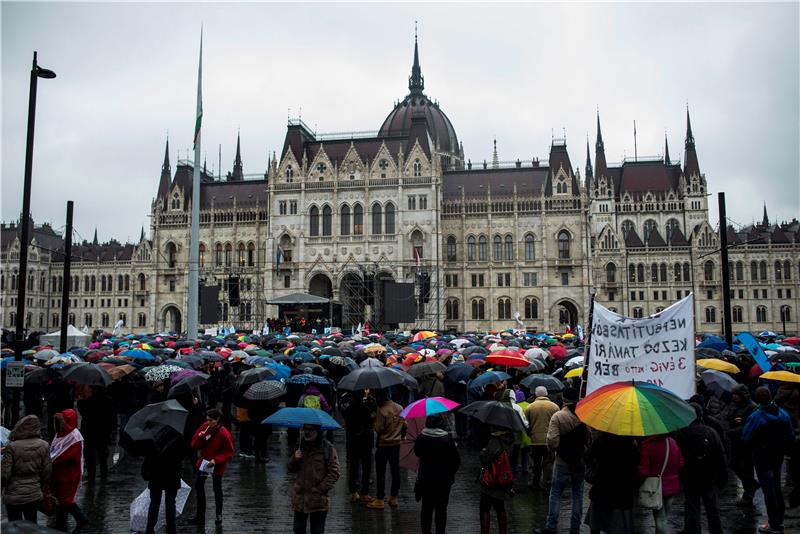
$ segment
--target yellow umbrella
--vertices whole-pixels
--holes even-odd
[[[361,349],[366,353],[382,353],[386,352],[386,348],[383,346],[377,343],[372,343]]]
[[[712,369],[732,374],[736,374],[740,372],[740,369],[735,365],[725,361],[713,358],[701,359],[696,361],[696,365],[708,369]]]
[[[564,376],[566,378],[572,378],[581,376],[583,372],[583,368],[582,366],[573,369],[567,372]]]
[[[773,380],[785,382],[796,383],[800,383],[800,375],[793,373],[789,371],[771,371],[760,375],[760,378],[768,380]]]

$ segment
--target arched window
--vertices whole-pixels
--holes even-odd
[[[645,280],[644,264],[638,264],[637,267],[637,281],[640,283],[644,282]]]
[[[692,279],[691,276],[690,266],[688,262],[683,263],[683,276],[684,282],[691,282]]]
[[[780,281],[783,279],[782,272],[782,262],[778,260],[776,260],[774,264],[775,278],[776,281]]]
[[[663,282],[667,282],[667,265],[663,262],[660,266],[659,270],[660,274],[660,281]]]
[[[245,256],[246,249],[244,243],[240,242],[237,247],[238,265],[240,267],[244,267],[246,264],[246,254]]]
[[[524,245],[525,249],[525,261],[533,261],[535,258],[535,239],[533,235],[527,234],[525,237],[525,241]]]
[[[118,275],[118,277],[117,290],[121,292],[124,288],[124,279],[123,275]]]
[[[473,299],[471,304],[472,312],[472,320],[483,320],[485,315],[485,300],[478,298]]]
[[[177,248],[174,242],[169,242],[166,246],[167,260],[169,269],[176,267],[177,253]]]
[[[651,219],[647,219],[644,224],[644,236],[645,242],[648,242],[657,225],[655,221]]]
[[[488,238],[484,235],[480,235],[478,242],[478,257],[479,261],[488,261]]]
[[[669,219],[666,224],[665,228],[665,232],[666,238],[667,243],[671,243],[672,238],[674,234],[679,228],[679,222],[675,219]]]
[[[781,314],[781,321],[784,322],[790,322],[791,320],[791,307],[787,305],[783,305],[785,306],[781,306],[780,310]]]
[[[635,318],[639,319],[643,317],[643,309],[640,307],[637,307],[633,308],[633,318]]]
[[[124,312],[118,314],[118,320],[120,320],[123,322],[123,326],[127,323],[126,319],[126,315]]]
[[[124,277],[124,285],[125,291],[130,291],[130,275],[126,274]]]
[[[391,235],[395,234],[395,207],[392,202],[388,202],[385,208],[385,232],[387,235]]]
[[[612,262],[606,265],[606,277],[608,283],[616,283],[616,272],[617,268],[615,264]]]
[[[630,220],[624,220],[621,226],[623,237],[625,240],[634,228],[634,223]]]
[[[493,239],[493,257],[494,261],[501,261],[502,259],[503,245],[501,236],[495,235]]]
[[[511,303],[510,299],[506,298],[499,298],[498,301],[498,319],[502,320],[506,320],[511,318]]]
[[[570,259],[570,235],[566,230],[562,230],[558,235],[557,239],[558,243],[558,255],[559,259]]]
[[[704,281],[714,281],[714,262],[708,259],[704,264],[703,268],[704,272]]]
[[[345,236],[350,235],[350,209],[349,205],[345,204],[340,208],[340,235]]]
[[[225,246],[224,257],[225,255],[225,266],[230,267],[232,264],[232,252],[233,248],[231,243],[226,243]]]
[[[651,267],[651,281],[655,283],[659,282],[658,281],[658,264],[652,262]]]
[[[319,210],[317,206],[311,206],[309,214],[309,236],[319,236]]]
[[[255,264],[255,244],[251,242],[247,246],[247,265],[251,267],[256,265]]]
[[[101,276],[101,290],[102,292],[106,292],[107,290],[106,276]]]
[[[505,261],[514,261],[514,247],[513,238],[510,234],[505,236]]]
[[[291,165],[288,165],[285,172],[287,182],[291,182],[293,181],[294,171]]]
[[[203,268],[205,264],[205,261],[206,247],[204,243],[200,243],[199,248],[199,268]]]
[[[68,316],[68,324],[75,326],[75,314],[73,313],[69,313]]]
[[[467,242],[468,261],[476,261],[476,250],[477,246],[476,244],[476,240],[474,236],[469,236]]]
[[[109,327],[110,323],[110,321],[108,313],[102,313],[101,316],[101,326],[104,327]]]
[[[716,321],[716,308],[711,306],[705,308],[705,318],[707,323],[715,323]]]
[[[538,299],[531,297],[529,297],[524,299],[524,319],[538,319]]]
[[[751,261],[750,268],[750,279],[755,282],[758,278],[758,265],[756,261]]]
[[[372,206],[372,222],[371,235],[378,235],[382,233],[382,209],[380,204],[376,203]]]
[[[791,265],[789,261],[790,260],[785,260],[783,266],[783,271],[784,279],[787,280],[791,280]]]
[[[423,242],[423,238],[422,234],[419,230],[415,230],[412,234],[410,239],[412,247],[413,254],[412,256],[415,261],[420,260],[424,257]]]
[[[459,301],[456,299],[450,299],[446,301],[446,320],[459,320]]]
[[[743,322],[743,308],[740,306],[734,306],[732,309],[732,322],[736,323],[740,323]]]
[[[217,267],[221,267],[223,264],[223,248],[221,243],[217,243],[215,249],[215,263]]]
[[[756,322],[761,323],[766,323],[767,321],[767,309],[765,306],[761,305],[762,306],[757,306],[756,311]]]
[[[742,262],[738,261],[735,265],[735,280],[740,281],[744,279],[743,270],[744,267]]]
[[[357,203],[353,209],[353,235],[363,235],[363,209],[361,205]]]
[[[88,275],[85,275],[84,278],[84,290],[87,292],[89,292],[90,288],[90,279]]]
[[[628,280],[631,284],[632,283],[636,281],[636,269],[635,265],[631,264],[628,267]]]
[[[766,261],[761,261],[759,264],[759,276],[761,281],[766,281],[767,279],[767,266]]]
[[[452,262],[457,261],[457,251],[456,238],[452,235],[447,237],[446,246],[446,253],[447,261]]]
[[[92,322],[93,318],[91,313],[86,313],[84,317],[84,325],[91,328],[92,326]]]
[[[322,236],[328,236],[332,235],[332,210],[330,206],[324,205],[322,212]]]
[[[138,327],[142,328],[147,326],[146,325],[146,317],[145,313],[141,312],[139,313],[138,314],[137,319]]]
[[[145,274],[141,273],[138,276],[139,291],[145,291],[146,289],[146,279]]]
[[[422,165],[419,159],[415,159],[413,163],[413,175],[414,177],[418,177],[422,175]]]

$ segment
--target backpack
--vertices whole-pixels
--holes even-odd
[[[321,403],[319,395],[305,395],[303,402],[303,406],[306,408],[317,409],[321,409]]]
[[[585,424],[581,423],[572,430],[561,437],[556,451],[560,459],[568,464],[576,464],[582,461],[585,452],[586,436],[587,430]]]
[[[514,478],[509,456],[506,451],[502,451],[497,456],[492,463],[490,467],[482,469],[480,480],[481,485],[488,487],[505,486],[513,484]]]

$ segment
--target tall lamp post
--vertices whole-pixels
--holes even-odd
[[[788,306],[783,304],[780,308],[780,312],[782,324],[783,334],[784,338],[786,335],[786,324],[787,316],[786,318]]]
[[[19,264],[19,275],[16,318],[15,347],[15,360],[19,362],[22,358],[22,353],[25,336],[24,332],[25,324],[25,304],[27,284],[27,268],[29,237],[29,228],[31,193],[31,184],[37,87],[38,78],[52,79],[56,77],[55,72],[40,67],[37,63],[37,52],[34,50],[30,79],[30,87],[27,132],[27,138],[25,162],[21,232],[20,236],[21,242]],[[14,391],[12,408],[13,412],[12,419],[16,421],[19,411],[19,389],[15,387]]]

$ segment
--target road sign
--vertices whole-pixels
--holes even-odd
[[[8,362],[6,369],[6,382],[4,386],[14,388],[22,388],[24,385],[24,375],[25,371],[23,362]]]

